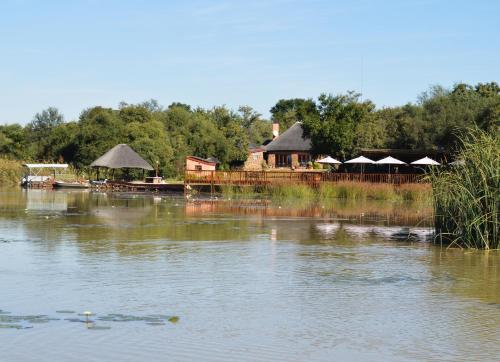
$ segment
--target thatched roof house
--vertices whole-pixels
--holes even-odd
[[[96,160],[90,164],[91,167],[102,167],[114,169],[121,168],[135,168],[147,170],[154,170],[152,166],[140,156],[129,146],[125,144],[118,144]]]
[[[267,162],[270,167],[305,167],[310,160],[311,162],[311,156],[310,152],[311,148],[311,141],[309,137],[304,137],[302,125],[300,122],[297,122],[267,145],[265,147],[267,154]]]
[[[304,138],[302,124],[298,121],[266,146],[266,152],[283,152],[298,151],[309,152],[311,148],[311,140],[308,138]]]

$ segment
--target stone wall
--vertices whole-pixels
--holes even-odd
[[[248,157],[244,164],[243,169],[243,170],[250,171],[259,171],[263,169],[262,164],[263,166],[264,158],[264,153],[261,151],[257,152],[251,152]]]

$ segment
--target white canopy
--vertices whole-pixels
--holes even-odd
[[[373,164],[376,162],[372,160],[363,156],[359,156],[359,157],[346,161],[345,162],[345,163],[352,164]]]
[[[329,156],[328,156],[324,158],[316,161],[317,163],[326,164],[339,164],[343,163]]]
[[[24,166],[31,169],[32,168],[48,168],[52,169],[59,168],[68,168],[68,164],[24,164]]]
[[[405,162],[401,161],[390,156],[389,156],[375,162],[377,164],[386,164],[390,165],[393,164],[402,165],[406,164]]]
[[[426,156],[426,157],[423,158],[415,161],[411,162],[412,165],[440,165],[440,163]]]

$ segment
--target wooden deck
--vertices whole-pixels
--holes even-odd
[[[386,183],[398,185],[412,183],[425,183],[424,175],[418,174],[401,174],[371,173],[367,174],[353,173],[333,173],[321,171],[204,171],[186,170],[184,179],[185,185],[211,185],[215,186],[228,185],[240,186],[251,185],[257,186],[262,185],[295,183],[308,184],[314,187],[325,182],[340,182],[344,181],[355,182]]]
[[[182,181],[177,183],[159,183],[134,182],[118,181],[109,181],[105,184],[101,185],[92,185],[92,189],[96,190],[107,191],[139,191],[162,192],[184,192],[184,185]]]

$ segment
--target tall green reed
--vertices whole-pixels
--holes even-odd
[[[436,240],[454,246],[482,249],[500,249],[499,237],[499,221],[498,216],[500,188],[499,174],[500,170],[500,140],[499,133],[488,134],[477,129],[472,129],[460,136],[460,150],[456,158],[464,161],[463,165],[449,166],[448,168],[436,169],[431,175],[434,199],[434,214],[436,233]]]

